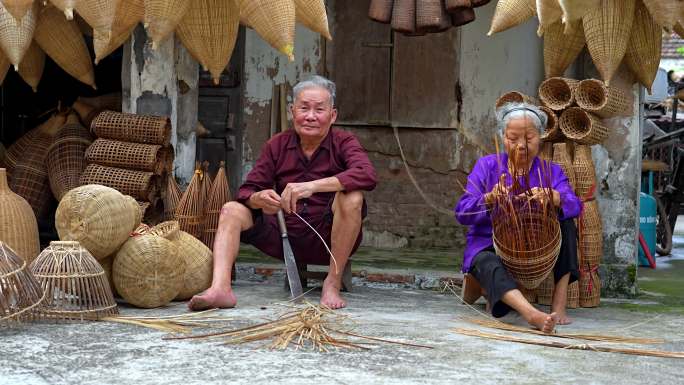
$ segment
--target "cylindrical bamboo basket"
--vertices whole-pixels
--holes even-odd
[[[579,253],[578,257],[580,266],[592,265],[591,266],[600,265],[603,253],[603,227],[597,202],[592,200],[583,203],[583,210],[578,220],[579,248]]]
[[[32,41],[36,27],[38,12],[38,2],[35,2],[20,21],[15,18],[0,4],[0,46],[3,52],[8,58],[17,71],[20,67],[19,65],[22,60]]]
[[[50,320],[89,320],[118,315],[118,309],[103,269],[91,254],[76,241],[57,241],[50,244],[36,259],[31,265],[31,271],[40,283],[46,294],[46,299],[37,310],[38,317]]]
[[[416,24],[416,0],[394,0],[393,10],[391,23],[392,29],[399,32],[408,33],[412,33],[417,31]]]
[[[63,69],[72,76],[83,83],[95,88],[95,78],[90,55],[81,31],[75,21],[68,21],[60,11],[54,7],[45,7],[40,12],[37,24],[35,30],[34,38],[36,42],[47,55],[51,58]]]
[[[545,72],[546,78],[562,77],[566,70],[576,59],[586,44],[583,27],[581,23],[568,34],[564,33],[564,25],[559,21],[546,27],[544,33],[543,40],[544,52],[543,50]]]
[[[202,240],[207,247],[212,248],[218,226],[221,208],[229,201],[231,200],[231,195],[226,175],[224,162],[222,160],[217,174],[213,182],[205,208],[204,223],[204,231]]]
[[[651,93],[651,88],[656,76],[660,63],[662,40],[662,28],[649,13],[643,2],[638,1],[636,7],[636,13],[632,33],[628,43],[625,60],[631,70],[636,76],[640,83]],[[684,2],[680,5],[684,8]]]
[[[541,305],[551,305],[553,300],[553,295],[555,287],[554,278],[553,273],[550,273],[542,282],[536,289],[537,299],[537,303]]]
[[[91,130],[98,138],[110,139],[131,142],[153,144],[157,144],[165,146],[170,144],[171,126],[169,118],[164,116],[139,115],[112,111],[103,111],[92,121]]]
[[[177,207],[180,200],[182,194],[180,188],[177,183],[172,173],[167,173],[167,182],[163,197],[164,209],[164,220],[170,220],[174,219]]]
[[[368,15],[371,20],[382,23],[389,24],[392,18],[392,13],[394,0],[371,0],[370,3]]]
[[[589,52],[601,76],[608,84],[622,61],[626,51],[628,42],[631,34],[634,17],[635,0],[600,0],[600,6],[589,11],[582,19],[585,36]]]
[[[55,198],[59,201],[67,192],[76,187],[80,186],[80,177],[86,167],[85,154],[87,149],[92,142],[92,137],[89,131],[81,125],[76,114],[70,114],[65,125],[64,125],[54,141],[48,149],[47,162],[46,161],[50,187]]]
[[[559,124],[562,131],[566,137],[580,144],[593,145],[602,143],[608,135],[608,130],[598,117],[580,108],[573,107],[564,111],[560,117]]]
[[[103,166],[92,163],[87,166],[80,179],[80,185],[97,184],[107,186],[115,189],[124,194],[143,201],[152,201],[159,196],[158,183],[158,177],[151,172],[130,170],[119,168]]]
[[[236,0],[239,7],[241,16],[247,23],[251,27],[267,42],[273,47],[287,56],[291,61],[294,60],[294,42],[296,18],[296,9],[294,0]]]
[[[45,294],[40,285],[31,272],[28,264],[26,260],[22,258],[4,242],[0,240],[0,326],[4,324],[11,324],[23,321],[31,320],[34,314],[33,310],[37,308],[45,300]]]
[[[579,83],[577,80],[557,77],[550,78],[541,83],[538,90],[541,101],[544,105],[556,111],[560,111],[572,106],[575,102],[575,91]]]
[[[329,30],[327,13],[324,0],[295,0],[296,14],[296,20],[307,28],[321,35],[327,39],[332,40]]]
[[[572,157],[570,153],[570,149],[567,143],[553,143],[553,162],[561,166],[565,175],[566,175],[570,184],[574,188],[576,183],[573,165],[572,161]]]
[[[495,33],[501,32],[521,24],[534,16],[536,11],[535,0],[499,0],[496,6],[495,14],[494,14],[489,32],[486,34],[490,36]]]
[[[584,307],[595,307],[599,306],[600,302],[601,281],[598,272],[598,266],[586,265],[584,268],[580,267],[579,294],[579,306]]]
[[[541,139],[546,142],[555,142],[564,140],[565,138],[562,132],[559,127],[558,122],[558,118],[555,112],[551,108],[544,106],[538,107],[547,114],[547,125],[544,130],[541,136]]]
[[[138,205],[133,198],[124,195],[114,189],[99,185],[86,185],[71,190],[64,195],[57,209],[55,216],[55,225],[61,240],[70,240],[79,241],[96,259],[103,259],[110,255],[124,243],[130,234],[140,223],[140,211]]]
[[[579,307],[579,301],[580,297],[579,288],[579,283],[576,281],[568,285],[567,294],[567,301],[566,308],[570,309],[574,309]]]
[[[106,139],[96,139],[85,153],[85,158],[88,163],[94,163],[104,166],[121,168],[130,170],[145,171],[151,172],[157,175],[161,175],[165,170],[166,166],[162,156],[161,145],[128,142]]]
[[[593,198],[593,193],[596,188],[596,176],[594,164],[590,147],[585,145],[576,145],[573,162],[573,167],[575,178],[575,192],[578,197],[585,200]]]
[[[214,84],[219,84],[221,74],[228,65],[237,39],[240,15],[237,3],[233,0],[194,0],[189,10],[178,25],[176,32],[182,43],[204,68],[210,71]]]
[[[534,98],[524,94],[518,91],[510,91],[505,93],[498,98],[495,103],[495,109],[497,109],[508,103],[529,103],[536,104],[536,100]]]
[[[18,72],[22,79],[32,88],[33,92],[37,92],[37,88],[43,74],[45,63],[45,52],[33,41],[23,58]]]
[[[29,263],[39,254],[40,248],[37,223],[35,215],[31,207],[26,200],[21,197],[10,190],[7,181],[6,170],[0,167],[0,239],[9,245],[18,255]]]
[[[0,0],[0,1],[6,10],[8,12],[16,19],[20,21],[32,7],[34,0]]]
[[[204,204],[200,201],[201,193],[201,171],[197,168],[190,183],[181,198],[176,209],[175,218],[179,222],[181,230],[187,232],[198,239],[202,237],[203,230],[202,226],[204,213],[203,210]]]
[[[49,2],[63,12],[67,20],[73,20],[73,14],[76,3],[80,0],[49,0]]]
[[[148,36],[153,40],[153,48],[163,41],[172,34],[180,21],[188,11],[192,3],[200,0],[144,0],[145,13],[144,16],[144,23]]]
[[[117,291],[126,301],[135,306],[145,308],[152,308],[164,306],[173,300],[180,292],[183,287],[186,268],[184,259],[179,255],[177,247],[170,241],[160,236],[152,234],[144,234],[129,238],[116,255],[113,265],[113,278]]]
[[[657,24],[669,30],[677,24],[681,20],[684,15],[684,10],[683,12],[684,5],[681,0],[642,0],[645,7]],[[635,15],[635,22],[639,15]]]
[[[620,88],[608,86],[601,81],[596,79],[588,79],[580,81],[575,91],[575,96],[579,107],[600,117],[607,118],[622,115],[629,115],[631,112],[631,97]]]

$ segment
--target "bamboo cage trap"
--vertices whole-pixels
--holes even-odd
[[[9,325],[22,321],[31,319],[34,314],[33,310],[41,304],[45,298],[45,293],[29,269],[26,261],[20,257],[5,243],[0,240],[0,326],[4,324]]]

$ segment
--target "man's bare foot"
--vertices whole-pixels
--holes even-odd
[[[567,314],[564,309],[561,311],[555,311],[552,313],[556,314],[556,324],[561,325],[568,325],[572,323],[572,319],[571,318],[567,316]]]
[[[334,283],[333,281],[326,278],[323,284],[321,297],[320,301],[321,305],[329,307],[331,309],[338,309],[346,307],[346,301],[341,297],[339,284]]]
[[[231,308],[235,306],[237,302],[237,300],[231,288],[227,291],[216,289],[211,287],[203,292],[192,297],[192,298],[188,303],[188,308],[193,311],[205,310],[215,308]]]
[[[539,311],[531,317],[528,321],[528,323],[544,333],[553,333],[557,320],[557,313],[547,314]]]

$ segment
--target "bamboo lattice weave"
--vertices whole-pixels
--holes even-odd
[[[176,209],[175,218],[179,222],[181,230],[185,231],[197,238],[201,238],[203,231],[202,225],[203,223],[203,204],[200,200],[201,194],[201,171],[197,168],[190,183],[181,198]]]
[[[98,138],[110,139],[131,142],[151,144],[158,144],[164,146],[170,145],[171,127],[170,121],[168,117],[132,114],[112,111],[102,111],[92,122],[91,129]]]
[[[105,166],[121,168],[132,170],[152,172],[157,175],[161,175],[166,166],[162,157],[162,146],[149,144],[127,142],[105,139],[97,139],[88,149],[85,155],[87,162]]]
[[[573,107],[564,111],[560,118],[559,124],[562,131],[566,137],[578,143],[588,145],[593,145],[601,143],[608,137],[608,129],[601,121],[598,117],[580,108]]]
[[[561,77],[569,66],[574,62],[586,44],[583,27],[581,23],[568,34],[564,33],[564,25],[560,22],[556,22],[546,28],[543,38],[543,45],[544,49],[543,53],[546,78]]]
[[[76,187],[80,186],[80,177],[86,167],[85,152],[92,142],[92,137],[89,131],[79,123],[78,117],[74,114],[70,114],[67,121],[49,148],[46,162],[50,186],[54,196],[59,201],[65,193]]]
[[[603,118],[608,118],[620,115],[627,116],[631,114],[631,107],[632,101],[630,96],[620,88],[608,86],[601,81],[596,79],[587,79],[580,81],[575,91],[575,94],[578,106],[591,113]]]
[[[4,325],[10,325],[17,322],[31,320],[34,314],[33,310],[39,306],[45,300],[45,295],[40,285],[33,275],[28,267],[28,263],[14,252],[5,242],[0,241],[0,326]]]
[[[0,4],[0,46],[3,52],[8,58],[16,70],[20,69],[20,64],[32,41],[38,16],[38,7],[37,2],[33,6],[19,22]]]
[[[296,20],[309,29],[321,35],[327,39],[332,40],[329,29],[326,8],[324,0],[295,0],[296,14]]]
[[[22,258],[30,263],[38,254],[40,250],[37,221],[30,205],[22,198],[10,190],[7,181],[6,173],[5,169],[0,168],[0,239],[11,247]]]
[[[153,201],[158,195],[158,187],[156,179],[153,173],[149,172],[102,166],[95,164],[89,164],[83,173],[80,180],[80,185],[98,184],[110,187],[115,189],[126,195],[129,195],[137,199],[145,201]]]
[[[144,0],[144,6],[145,10],[144,19],[144,24],[147,32],[153,42],[153,48],[170,36],[176,28],[178,24],[188,11],[192,3],[202,0]]]
[[[294,0],[236,0],[240,11],[241,17],[270,45],[284,54],[292,61],[294,58],[294,42],[296,18],[296,10]]]
[[[220,214],[220,211],[224,204],[231,200],[231,196],[228,182],[225,170],[225,166],[224,162],[221,162],[218,173],[214,179],[205,208],[203,241],[206,246],[212,248],[218,226]]]
[[[95,54],[95,64],[122,45],[129,37],[135,28],[144,18],[144,0],[118,0],[113,11],[114,15],[109,26],[93,30],[93,43]]]
[[[626,51],[625,60],[631,70],[636,76],[640,83],[651,93],[651,87],[655,79],[660,64],[662,40],[662,28],[650,15],[641,1],[637,1],[636,11],[633,29],[631,35]],[[684,1],[680,4],[684,7]]]

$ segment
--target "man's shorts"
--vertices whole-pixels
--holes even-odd
[[[252,245],[269,256],[284,260],[282,241],[276,215],[266,215],[260,211],[252,210],[254,226],[242,232],[240,238],[241,242]],[[301,264],[328,265],[330,261],[330,255],[319,237],[304,223],[297,219],[300,224],[296,226],[288,225],[288,238],[297,262]],[[320,234],[331,249],[331,237],[333,218],[332,206],[333,200],[332,198],[321,216],[313,217],[303,217]],[[350,256],[357,250],[362,240],[362,230],[360,229],[353,247]],[[367,214],[367,207],[364,199],[362,211],[362,220]]]

